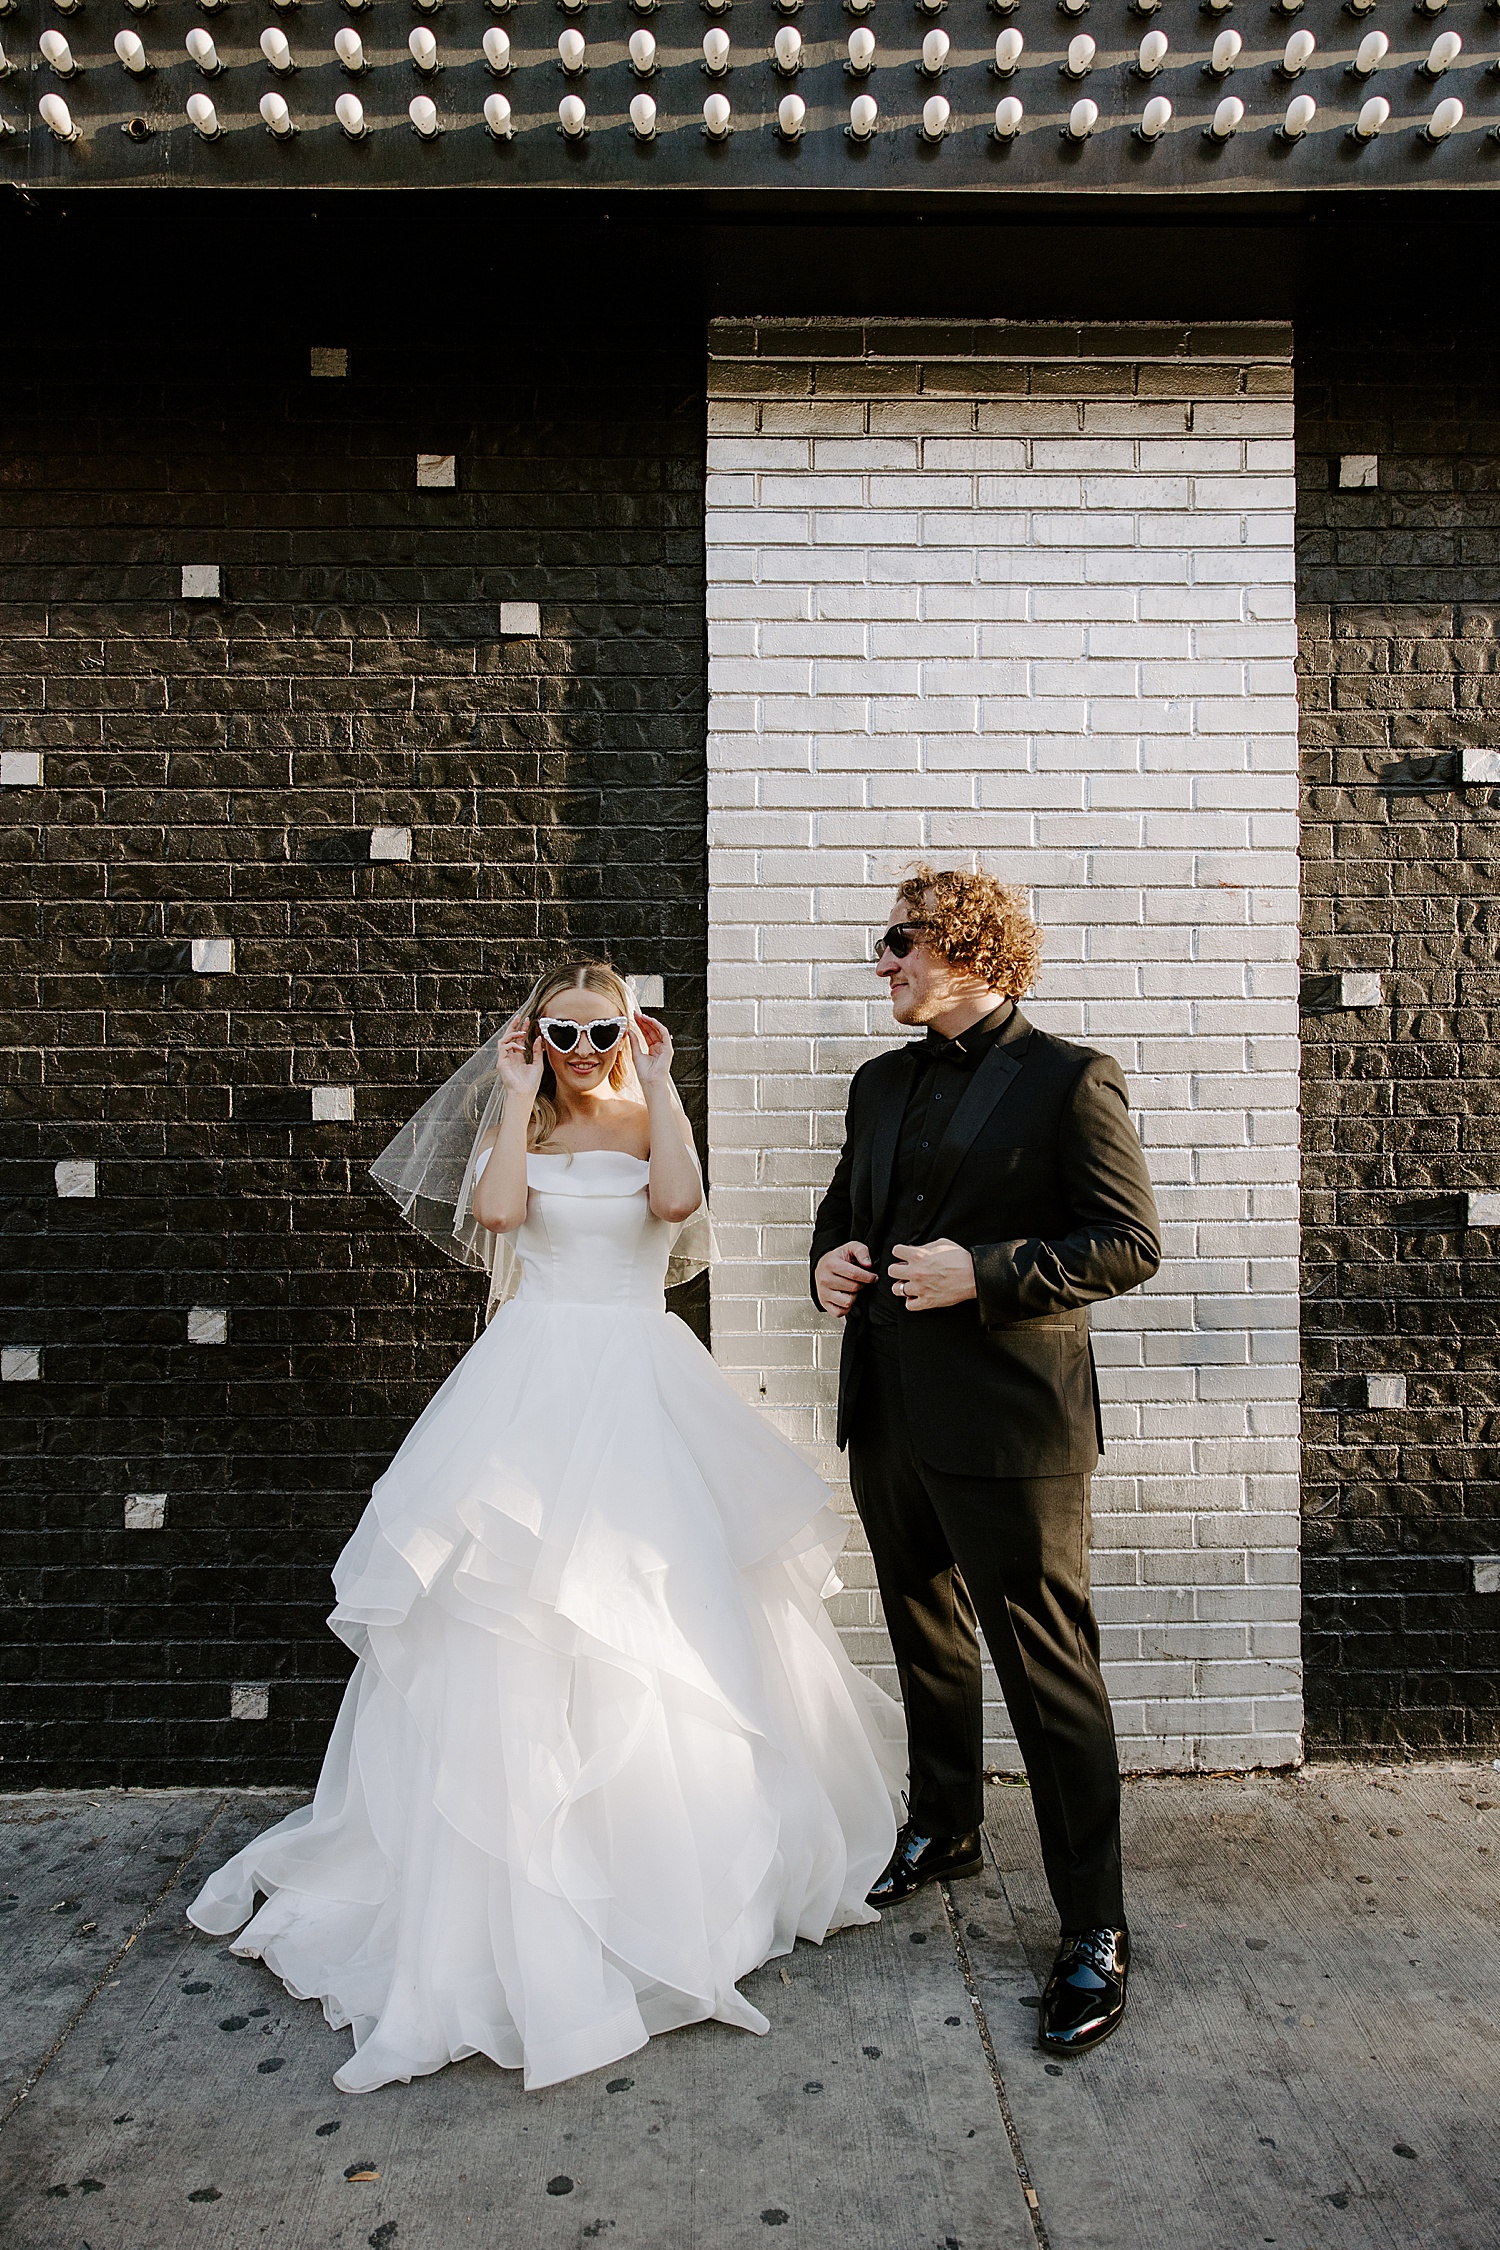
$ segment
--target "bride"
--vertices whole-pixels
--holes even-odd
[[[905,1749],[899,1707],[851,1667],[821,1604],[844,1533],[821,1481],[729,1385],[662,1296],[710,1255],[701,1173],[671,1073],[672,1041],[607,965],[585,961],[542,977],[519,1014],[413,1118],[372,1169],[412,1222],[491,1274],[492,1320],[408,1433],[335,1567],[332,1627],[357,1657],[311,1805],[297,1810],[212,1875],[188,1912],[197,1927],[235,1941],[355,2039],[335,2085],[359,2093],[483,2052],[537,2088],[615,2062],[665,2030],[710,2018],[764,2033],[768,2022],[735,1988],[745,1974],[804,1939],[876,1918],[864,1898],[892,1852]]]

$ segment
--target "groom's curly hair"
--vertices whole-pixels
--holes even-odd
[[[982,976],[990,987],[1019,1000],[1039,979],[1043,938],[1021,892],[987,874],[937,869],[919,862],[898,886],[896,894],[913,918],[926,924],[926,943],[955,966]]]

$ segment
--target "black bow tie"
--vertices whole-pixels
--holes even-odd
[[[942,1061],[961,1071],[970,1071],[977,1065],[978,1054],[966,1048],[957,1040],[947,1040],[940,1037],[929,1037],[922,1043],[918,1055],[919,1067],[926,1071]]]

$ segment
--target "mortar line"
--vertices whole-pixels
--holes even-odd
[[[1039,2205],[1039,2199],[1011,2109],[986,2014],[948,1883],[939,1886],[955,1952],[974,2015],[993,2088],[1034,2233],[1037,2250],[1051,2250],[1050,2239]]]
[[[0,2131],[8,2124],[22,2103],[34,2089],[119,1968],[129,1950],[155,1918],[186,1867],[199,1850],[225,1811],[227,1799],[221,1797],[199,1834],[195,1836],[107,1964],[101,1970],[94,1983],[38,2062],[32,2067],[0,2116]]]

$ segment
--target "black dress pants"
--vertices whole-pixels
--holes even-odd
[[[953,1837],[977,1829],[983,1818],[982,1681],[978,1626],[990,1650],[1028,1775],[1047,1878],[1065,1930],[1123,1925],[1119,1770],[1112,1716],[1098,1661],[1098,1633],[1089,1598],[1090,1479],[1085,1475],[1006,1479],[965,1477],[935,1470],[917,1458],[907,1421],[896,1336],[873,1325],[867,1333],[849,1447],[854,1497],[870,1543],[898,1670],[910,1737],[909,1819],[919,1833]]]

